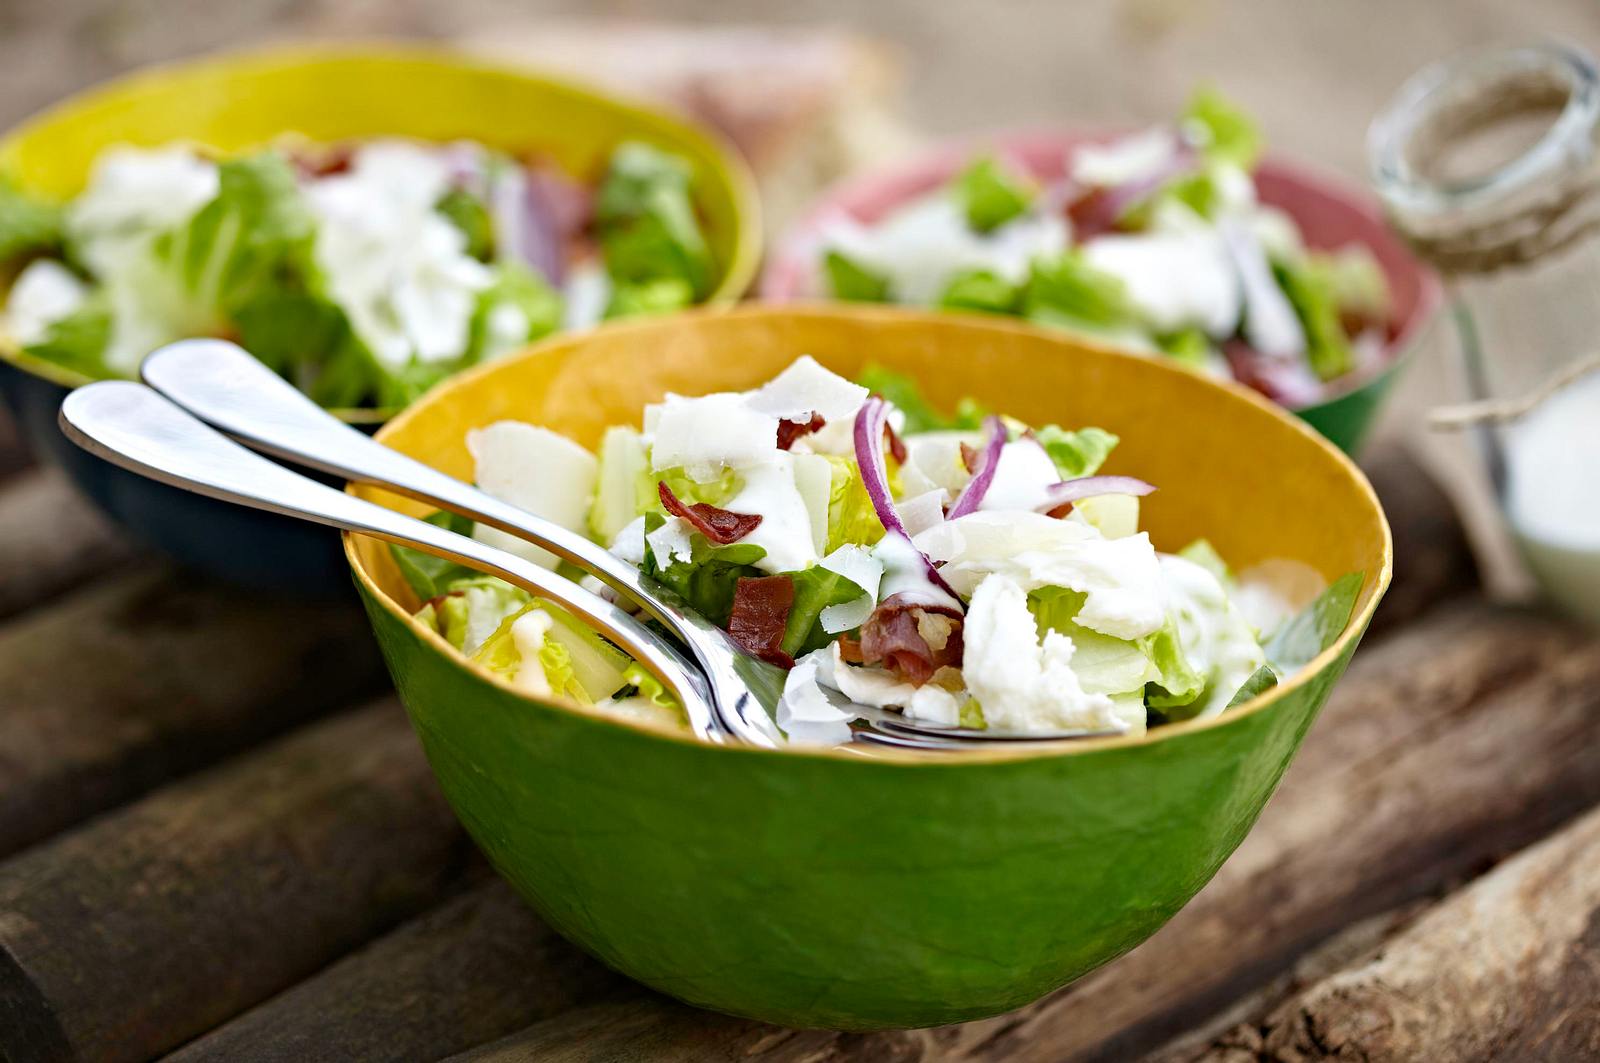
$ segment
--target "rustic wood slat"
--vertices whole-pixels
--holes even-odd
[[[265,599],[145,564],[138,569],[0,627],[0,857],[139,795],[173,776],[219,759],[334,708],[377,694],[387,683],[366,624],[354,602],[316,605]]]
[[[503,1058],[576,1059],[601,1027],[607,1055],[623,1058],[918,1059],[1126,1059],[1162,1043],[1288,967],[1300,953],[1353,921],[1398,906],[1540,836],[1600,798],[1600,642],[1552,619],[1475,604],[1444,611],[1366,651],[1355,664],[1257,828],[1212,884],[1148,944],[1067,990],[997,1019],[936,1030],[794,1040],[760,1024],[704,1015],[649,994],[535,1025],[496,1046]]]
[[[170,1063],[249,1059],[258,1063],[289,1063],[324,1058],[400,1063],[436,1059],[497,1038],[544,1017],[552,1016],[625,986],[625,980],[558,937],[499,879],[480,884],[169,1056]]]
[[[37,607],[44,601],[85,582],[134,557],[137,549],[74,491],[63,475],[52,469],[37,468],[23,472],[0,485],[0,619]]]
[[[1427,1058],[1465,1061],[1507,1059],[1575,1060],[1600,1058],[1600,811],[1593,811],[1549,839],[1521,853],[1431,909],[1359,964],[1320,980],[1258,1021],[1241,1024],[1190,1059],[1205,1063],[1287,1063],[1331,1059],[1357,1059],[1381,1063]]]
[[[142,1060],[171,1049],[299,981],[435,901],[471,860],[471,847],[444,802],[398,705],[385,701],[305,729],[255,753],[179,783],[0,864],[0,1020],[8,1063],[65,1058],[104,1061]]]

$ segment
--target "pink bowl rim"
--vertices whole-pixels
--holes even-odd
[[[1019,155],[1051,150],[1064,155],[1074,144],[1099,142],[1138,130],[1100,127],[1068,128],[1044,126],[968,134],[942,140],[901,161],[846,176],[823,190],[775,242],[757,289],[757,298],[764,302],[815,302],[817,297],[806,295],[804,285],[814,267],[811,241],[822,224],[841,211],[858,217],[886,198],[892,205],[907,202],[950,179],[977,151]],[[1401,319],[1381,358],[1366,369],[1338,379],[1315,404],[1291,408],[1300,411],[1326,406],[1358,391],[1393,371],[1433,320],[1444,300],[1441,282],[1389,228],[1378,202],[1340,178],[1268,151],[1256,168],[1256,174],[1302,189],[1342,209],[1371,229],[1378,239],[1356,239],[1377,254],[1392,288],[1407,274],[1418,290],[1409,312]]]

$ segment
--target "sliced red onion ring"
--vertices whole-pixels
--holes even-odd
[[[994,478],[1008,435],[1003,419],[991,414],[985,421],[987,436],[983,449],[977,454],[977,462],[971,478],[954,501],[945,516],[952,520],[978,510]]]
[[[1085,498],[1108,494],[1148,495],[1156,490],[1154,486],[1140,479],[1124,476],[1107,475],[1082,477],[1057,483],[1047,489],[1046,499],[1036,508],[1040,511],[1048,511]]]
[[[883,452],[884,429],[887,425],[888,403],[878,396],[871,396],[864,402],[857,415],[854,427],[854,446],[863,486],[887,535],[901,541],[905,548],[920,558],[926,579],[934,592],[932,600],[943,594],[949,601],[938,603],[962,609],[960,598],[942,577],[924,553],[916,548],[893,504]]]
[[[518,165],[503,167],[494,175],[489,192],[489,208],[498,245],[505,257],[529,266],[557,288],[563,283],[565,275],[564,237],[559,220],[545,192],[540,176]]]

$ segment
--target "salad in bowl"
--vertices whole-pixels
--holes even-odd
[[[1165,554],[1140,529],[1140,501],[1159,485],[1101,470],[1121,441],[1099,426],[1030,425],[964,400],[952,416],[934,409],[907,376],[871,364],[853,381],[803,355],[757,388],[692,396],[673,394],[644,408],[639,424],[607,427],[595,452],[548,428],[516,420],[495,421],[467,433],[476,481],[486,492],[595,539],[725,630],[748,654],[788,670],[773,736],[808,745],[846,744],[864,713],[888,711],[927,726],[1023,738],[1092,734],[1138,736],[1163,723],[1212,718],[1264,691],[1320,653],[1345,628],[1363,581],[1359,572],[1327,585],[1314,568],[1287,560],[1234,572],[1204,538]],[[670,727],[682,725],[677,707],[654,679],[570,615],[500,580],[396,546],[393,558],[421,604],[416,618],[477,664],[534,698],[557,696]],[[554,557],[503,532],[439,513],[433,518],[547,565]]]
[[[1201,90],[1175,122],[1128,134],[1019,133],[951,146],[905,165],[849,180],[832,191],[781,241],[762,283],[765,298],[886,302],[1010,316],[1183,364],[1209,374],[1237,380],[1298,412],[1348,450],[1361,436],[1394,358],[1406,348],[1438,299],[1434,282],[1387,230],[1378,212],[1359,198],[1301,170],[1262,157],[1262,138],[1250,118],[1213,90]]]
[[[536,153],[518,155],[464,139],[440,144],[392,136],[323,144],[283,136],[269,147],[226,156],[182,142],[156,147],[113,146],[97,156],[83,191],[64,204],[50,203],[0,178],[0,268],[17,274],[0,311],[0,327],[26,356],[92,378],[135,375],[144,354],[179,337],[231,336],[327,407],[396,409],[459,368],[498,357],[563,327],[581,329],[605,319],[677,309],[708,298],[716,284],[716,269],[695,203],[691,165],[685,158],[641,141],[624,141],[609,153],[600,172],[581,179]]]

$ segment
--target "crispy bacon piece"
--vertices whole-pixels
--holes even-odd
[[[963,464],[969,474],[976,472],[981,456],[981,452],[963,441],[960,445],[960,453]]]
[[[659,481],[657,494],[667,512],[686,521],[709,540],[719,545],[729,545],[741,539],[756,529],[764,519],[758,514],[740,514],[705,503],[686,505],[680,501],[664,481]]]
[[[737,583],[728,625],[729,635],[746,651],[766,662],[786,668],[794,667],[794,659],[781,648],[795,594],[793,579],[785,574],[761,577],[741,577]]]
[[[885,434],[890,453],[896,462],[902,465],[906,462],[908,455],[906,446],[890,425],[886,421],[885,426]]]
[[[960,667],[963,649],[960,612],[954,609],[917,603],[902,595],[894,595],[880,604],[862,626],[859,652],[863,663],[880,665],[898,677],[918,686],[925,684],[940,667]]]
[[[1046,515],[1053,518],[1063,519],[1070,515],[1075,504],[1071,502],[1067,502],[1047,511]]]
[[[821,415],[812,411],[805,420],[785,419],[779,421],[777,436],[777,445],[779,449],[787,451],[797,439],[818,431],[827,423]]]

